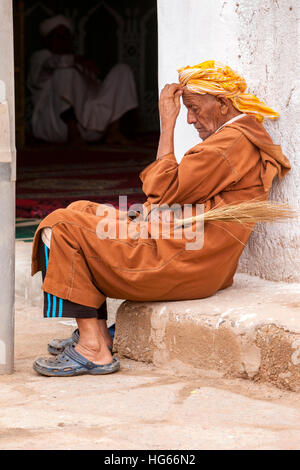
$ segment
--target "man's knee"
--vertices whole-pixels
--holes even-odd
[[[74,216],[74,211],[79,212],[88,212],[95,215],[98,204],[85,200],[81,200],[79,201],[75,201],[70,204],[65,208],[56,209],[48,215],[43,219],[43,225],[51,227],[55,224],[69,220],[73,220]]]
[[[56,209],[45,217],[42,222],[43,226],[46,227],[51,227],[57,223],[63,221],[66,217],[66,209]]]
[[[80,201],[75,201],[68,205],[67,208],[68,209],[80,211],[84,210],[87,206],[91,204],[89,201],[83,200],[78,200]]]
[[[72,203],[68,205],[66,209],[69,210],[77,211],[82,212],[96,213],[96,209],[98,205],[99,204],[95,203],[85,200],[81,200],[73,202]]]
[[[110,73],[114,73],[118,75],[118,77],[128,74],[132,74],[132,70],[131,70],[130,66],[124,63],[119,63],[112,67]]]
[[[44,244],[50,249],[51,245],[51,243],[52,229],[50,227],[46,227],[42,229],[41,234],[41,238]]]

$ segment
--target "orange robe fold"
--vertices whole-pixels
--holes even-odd
[[[197,250],[185,250],[186,239],[118,239],[99,239],[96,232],[100,217],[96,215],[98,204],[85,201],[78,201],[67,208],[56,210],[42,221],[36,232],[33,246],[32,275],[40,269],[38,253],[41,228],[52,227],[52,234],[49,264],[43,287],[44,291],[70,301],[97,308],[102,304],[106,296],[137,301],[173,300],[193,299],[206,297],[232,284],[238,261],[252,230],[234,223],[205,223],[204,246]],[[252,116],[246,116],[226,126],[187,152],[179,164],[172,153],[148,165],[140,174],[147,200],[144,207],[149,211],[151,204],[204,204],[206,210],[220,204],[237,203],[255,198],[267,199],[274,176],[283,177],[291,167],[282,153],[280,146],[275,145],[262,125]],[[126,212],[117,212],[121,219],[131,224]]]

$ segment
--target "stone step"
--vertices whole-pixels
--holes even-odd
[[[159,302],[137,302],[125,301],[118,309],[116,323],[116,334],[114,347],[118,354],[134,360],[147,362],[163,368],[176,370],[180,373],[203,373],[219,375],[227,377],[236,377],[271,383],[278,387],[294,391],[300,391],[300,285],[268,281],[244,274],[237,274],[233,286],[217,293],[211,297],[199,300]]]
[[[119,355],[140,361],[148,362],[160,367],[178,370],[179,374],[188,373],[197,374],[198,371],[230,377],[241,377],[270,383],[289,390],[300,391],[300,285],[267,281],[256,277],[237,273],[234,285],[206,299],[175,302],[149,302],[141,303],[124,301],[117,299],[108,299],[109,324],[114,323],[117,310],[117,328],[114,348]],[[40,306],[42,313],[41,273],[31,278],[30,273],[31,243],[16,242],[16,300],[18,308],[30,309],[35,306]]]

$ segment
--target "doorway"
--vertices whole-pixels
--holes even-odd
[[[159,133],[157,61],[157,23],[156,0],[88,0],[84,2],[77,0],[14,0],[16,110],[17,170],[17,238],[30,241],[40,220],[50,212],[61,207],[65,207],[74,200],[85,199],[101,203],[111,203],[117,207],[119,195],[128,195],[128,204],[144,202],[139,175],[142,169],[154,160]],[[87,57],[96,63],[103,79],[116,63],[126,63],[133,72],[138,96],[138,108],[129,113],[121,123],[125,133],[131,140],[130,144],[121,146],[111,145],[101,141],[71,147],[65,144],[49,143],[35,137],[31,123],[33,112],[32,96],[27,86],[27,81],[31,57],[34,52],[45,47],[38,27],[43,20],[61,14],[71,19],[74,30],[74,53]]]

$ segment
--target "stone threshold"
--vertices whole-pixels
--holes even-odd
[[[272,384],[278,387],[293,391],[300,391],[300,285],[268,281],[257,277],[244,274],[236,274],[234,285],[208,298],[198,300],[159,302],[135,302],[127,301],[121,304],[117,312],[114,348],[118,355],[139,361],[144,361],[180,374],[213,374],[226,377],[238,377]]]
[[[198,300],[170,302],[133,302],[114,299],[108,299],[109,315],[109,323],[113,323],[117,310],[115,348],[119,356],[150,363],[182,375],[205,373],[228,377],[239,377],[269,383],[288,390],[300,391],[300,284],[273,282],[244,274],[237,274],[233,286],[217,293],[212,297]],[[30,272],[31,243],[16,242],[16,300],[18,306],[28,310],[35,306],[41,306],[43,299],[40,273],[32,278]]]

